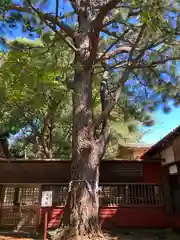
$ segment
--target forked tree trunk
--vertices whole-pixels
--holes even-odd
[[[75,73],[73,100],[73,132],[72,155],[71,181],[69,185],[69,192],[64,214],[61,225],[64,233],[55,239],[70,239],[78,236],[82,238],[87,237],[97,237],[101,235],[99,224],[98,212],[99,210],[98,187],[99,179],[99,148],[94,138],[91,126],[92,122],[92,75],[91,71],[82,71],[82,74]]]

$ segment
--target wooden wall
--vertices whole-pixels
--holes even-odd
[[[164,160],[162,162],[163,165],[172,164],[170,163],[180,161],[180,135],[177,135],[174,139],[170,140],[169,141],[166,145],[160,148],[160,147],[156,149],[153,153],[150,153],[146,156],[144,157],[147,159],[160,159]]]
[[[143,206],[138,206],[134,207],[132,206],[128,207],[120,206],[104,206],[100,208],[99,214],[101,226],[105,228],[118,227],[170,227],[173,222],[173,217],[172,220],[168,214],[167,216],[164,206],[155,206],[151,207]],[[162,177],[163,169],[159,163],[150,163],[136,162],[136,163],[140,171],[141,167],[143,168],[143,177],[141,177],[141,182],[148,184],[157,184],[161,185],[163,180]],[[133,169],[134,165],[126,162],[122,163],[115,162],[111,163],[107,162],[109,163],[104,164],[104,168],[102,162],[101,169],[101,175],[102,173],[101,180],[105,179],[107,182],[107,178],[104,178],[105,174],[108,176],[109,182],[115,181],[115,176],[109,175],[113,173],[115,174],[115,170],[120,174],[122,180],[122,172],[119,170],[126,169]],[[63,214],[63,207],[55,206],[51,208],[48,208],[49,215],[49,219],[48,228],[55,228],[59,226],[60,220]],[[44,213],[45,209],[41,209],[41,221],[44,222]],[[135,183],[140,181],[134,181]]]
[[[42,161],[20,161],[8,163],[1,161],[0,164],[0,184],[24,183],[39,183],[42,185],[48,185],[62,183],[67,183],[70,179],[70,161],[58,161],[54,162]],[[120,206],[105,206],[100,208],[100,221],[103,227],[145,227],[168,227],[180,223],[180,218],[168,215],[165,210],[164,206],[156,206],[150,207],[140,206],[132,207],[134,206],[127,207],[118,205]],[[100,183],[107,183],[120,182],[155,184],[161,185],[163,180],[162,178],[163,168],[160,163],[127,161],[102,161],[100,165]],[[58,226],[63,213],[63,207],[55,206],[47,209],[49,213],[49,221],[48,228],[55,228]],[[45,209],[40,208],[41,223],[43,223]]]
[[[173,143],[172,147],[173,145],[174,157],[175,161],[180,161],[180,136],[178,136],[178,137],[174,139]]]
[[[21,183],[40,183],[44,184],[49,183],[66,183],[70,181],[70,161],[11,161],[13,162],[0,161],[0,184]],[[102,161],[100,165],[100,182],[133,182],[137,181],[139,182],[143,182],[144,177],[150,179],[157,178],[158,172],[160,170],[153,170],[156,169],[160,169],[160,163],[147,163],[135,161],[108,161]],[[148,172],[144,176],[144,171]]]

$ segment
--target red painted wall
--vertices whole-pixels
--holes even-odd
[[[146,227],[180,227],[180,216],[176,215],[170,215],[166,213],[164,207],[108,207],[100,208],[100,212],[99,214],[100,218],[100,222],[102,226],[107,228],[112,226],[115,227],[135,227],[139,228]],[[160,164],[156,163],[147,163],[143,165],[144,169],[144,173],[143,182],[147,183],[151,183],[162,184],[162,178],[163,168]],[[61,217],[63,213],[63,207],[56,207],[48,209],[49,215],[49,221],[48,228],[55,228],[59,225]],[[42,220],[43,222],[44,211],[43,209],[42,214]]]
[[[143,165],[144,171],[144,182],[147,183],[154,183],[161,184],[162,182],[162,176],[163,168],[159,162],[159,164],[157,163],[147,163]]]
[[[105,207],[107,208],[101,208],[100,211],[100,222],[101,226],[105,228],[118,227],[126,227],[145,228],[150,227],[154,228],[163,227],[180,227],[180,216],[170,215],[166,214],[163,207],[147,208],[140,207],[130,208]],[[48,208],[48,228],[57,228],[59,225],[63,212],[63,208],[59,207],[60,208],[56,207],[57,208]],[[41,214],[41,222],[44,222],[44,209],[43,209]]]
[[[180,216],[178,215],[173,215],[169,216],[169,222],[172,227],[175,227],[180,228]]]
[[[137,207],[133,208],[104,208],[100,210],[100,220],[102,227],[106,227],[107,228],[112,226],[117,227],[135,227],[139,228],[144,227],[167,227],[168,225],[168,220],[166,216],[163,208],[150,208]]]
[[[42,208],[40,212],[41,216],[41,223],[45,223],[44,222],[45,211],[48,211],[48,228],[55,228],[59,226],[60,220],[63,214],[64,210],[64,208],[62,207],[57,207],[55,208]]]
[[[173,225],[178,222],[179,218],[175,219],[173,216],[168,216],[165,211],[163,207],[108,207],[104,207],[100,209],[100,222],[102,226],[107,228],[111,226],[122,227],[168,227]],[[151,183],[162,184],[162,173],[163,169],[160,164],[156,163],[143,163],[144,172],[143,183]],[[49,221],[48,228],[54,228],[59,225],[60,219],[63,213],[63,208],[59,207],[58,207],[48,209],[49,213]],[[44,214],[42,210],[42,221]]]
[[[102,227],[109,227],[113,225],[115,227],[167,227],[173,227],[177,226],[180,227],[180,216],[176,215],[170,215],[166,213],[163,207],[109,207],[104,207],[100,209],[100,220]],[[65,163],[61,164],[56,162],[52,164],[48,162],[43,164],[38,162],[36,163],[30,163],[29,167],[25,163],[24,165],[19,163],[16,168],[12,164],[8,165],[6,163],[3,169],[0,165],[0,182],[13,182],[13,181],[9,179],[9,175],[5,174],[5,173],[18,169],[18,171],[29,176],[29,181],[25,178],[21,178],[18,172],[12,176],[15,176],[14,181],[20,182],[25,179],[32,183],[32,177],[34,182],[39,182],[42,184],[57,183],[59,184],[61,182],[58,176],[60,176],[59,172],[64,173],[63,178],[60,179],[64,182],[68,182],[69,176],[67,172],[69,164]],[[162,179],[163,167],[158,163],[148,163],[138,162],[138,164],[143,165],[144,173],[142,177],[141,182],[147,183],[162,184]],[[63,213],[63,207],[53,207],[47,209],[49,217],[48,222],[48,228],[54,228],[58,227],[61,218]],[[124,162],[118,163],[116,160],[112,163],[108,162],[103,162],[101,172],[105,175],[100,181],[109,183],[108,182],[112,180],[110,175],[107,171],[109,164],[113,164],[115,170],[118,164],[125,164]],[[41,219],[41,223],[44,222],[44,215],[45,209],[41,209],[40,213]],[[5,181],[3,177],[1,180],[1,172],[4,169],[4,176],[8,177]],[[126,163],[128,168],[128,164],[135,164],[137,163]],[[41,167],[41,174],[38,174]],[[33,178],[35,174],[37,178]],[[115,174],[119,177],[118,173]],[[36,170],[34,175],[34,171]]]

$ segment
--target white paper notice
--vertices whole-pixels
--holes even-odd
[[[52,205],[52,191],[42,191],[42,195],[41,204],[42,207],[51,207]]]

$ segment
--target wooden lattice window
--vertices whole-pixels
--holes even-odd
[[[4,196],[3,205],[4,206],[13,206],[14,204],[14,198],[15,188],[13,187],[9,187],[5,188]]]
[[[39,195],[39,187],[33,187],[27,186],[29,187],[15,186],[7,186],[5,187],[4,188],[4,197],[2,201],[1,210],[1,223],[0,221],[1,226],[15,226],[19,222],[21,215],[20,213],[22,209],[28,209],[32,208],[36,211],[38,216]],[[38,224],[38,217],[34,218],[30,220],[32,221],[26,224],[30,226],[34,226]],[[14,205],[17,203],[21,204],[20,205],[20,211],[14,211]]]
[[[154,184],[140,184],[142,183],[134,184],[128,183],[126,184],[110,185],[102,186],[102,190],[101,195],[102,196],[101,203],[102,206],[110,205],[131,206],[146,206],[151,207],[158,206],[162,206],[163,203],[162,198],[161,186]]]
[[[31,205],[38,204],[39,202],[39,188],[37,187],[6,187],[5,190],[4,195],[3,206],[13,206],[15,202],[16,203],[18,202],[23,205]]]
[[[101,206],[126,206],[130,207],[141,206],[149,207],[162,206],[163,202],[162,196],[161,187],[160,185],[152,184],[147,184],[139,183],[135,184],[131,183],[121,183],[123,184],[113,185],[102,185],[101,187],[100,200]],[[43,190],[51,190],[53,193],[53,205],[56,206],[64,206],[66,203],[66,201],[68,193],[68,186],[64,184],[65,185],[43,186]]]
[[[38,204],[39,202],[39,188],[21,188],[20,191],[20,198],[21,198],[20,200],[23,206],[24,205],[31,205]]]

